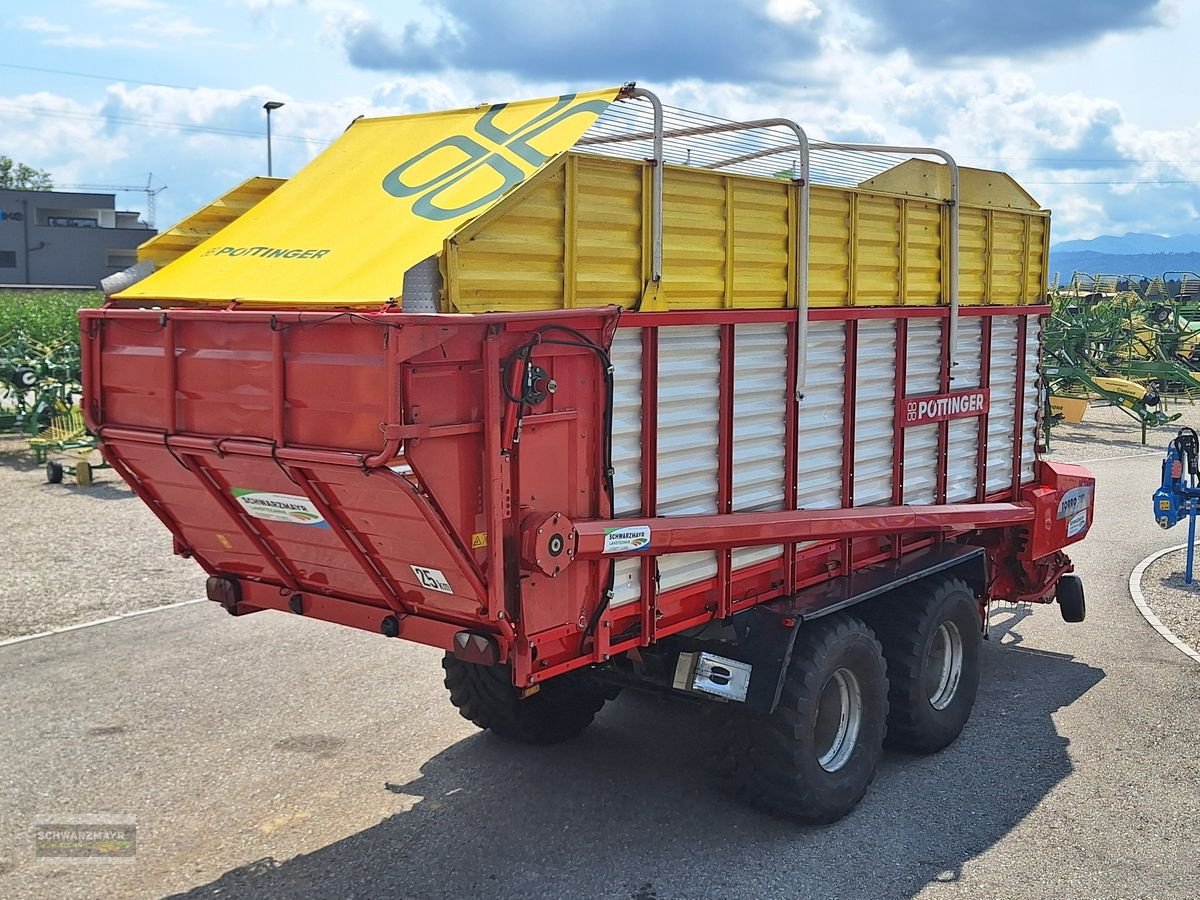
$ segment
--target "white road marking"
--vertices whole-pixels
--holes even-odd
[[[1140,581],[1148,566],[1166,554],[1187,548],[1185,543],[1158,551],[1145,558],[1134,568],[1129,580],[1129,591],[1136,606],[1146,620],[1162,637],[1196,662],[1200,664],[1200,653],[1185,643],[1165,626],[1148,605],[1140,589]]]
[[[1095,458],[1075,461],[1068,461],[1072,464],[1087,464],[1147,457],[1151,457],[1162,458],[1162,452],[1146,452],[1142,453]],[[1050,461],[1060,461],[1051,459]],[[1069,462],[1064,459],[1063,462]]]
[[[0,648],[54,635],[79,630],[157,612],[173,609],[207,601],[205,597],[151,608],[124,613],[100,619],[26,635],[0,640]]]

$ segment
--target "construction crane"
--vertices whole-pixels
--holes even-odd
[[[77,191],[98,192],[138,192],[146,194],[147,200],[147,225],[155,228],[156,208],[156,195],[165,190],[168,186],[150,187],[154,173],[150,172],[145,186],[133,185],[79,184],[57,185],[58,188]]]

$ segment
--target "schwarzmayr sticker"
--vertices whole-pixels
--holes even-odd
[[[259,519],[328,528],[327,523],[310,500],[302,496],[237,488],[232,488],[231,492],[233,497],[248,514]]]
[[[622,528],[605,529],[603,552],[609,554],[636,552],[648,549],[651,539],[651,530],[649,526],[630,526]]]

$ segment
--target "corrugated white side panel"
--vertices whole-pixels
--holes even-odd
[[[933,395],[940,393],[942,344],[941,319],[912,319],[908,325],[905,397]],[[936,498],[938,464],[937,460],[939,428],[937,424],[905,428],[904,442],[903,502],[907,504],[932,504]]]
[[[619,328],[609,352],[614,371],[614,387],[612,433],[612,449],[614,473],[614,515],[618,517],[641,515],[641,448],[642,382],[642,330],[638,328]],[[640,597],[641,559],[619,559],[615,565],[613,606],[635,601]]]
[[[841,322],[816,322],[810,324],[807,354],[808,365],[804,399],[799,406],[798,436],[797,489],[798,507],[802,509],[827,509],[840,507],[842,498],[842,459],[845,363],[845,325]]]
[[[972,417],[948,422],[947,502],[960,502],[974,499],[977,491],[977,474],[979,419]],[[960,317],[956,347],[956,363],[950,388],[954,391],[964,390],[980,386],[982,350],[982,321],[980,317]]]
[[[659,331],[658,438],[658,515],[716,513],[720,343],[718,328],[666,327]],[[781,510],[785,499],[786,325],[738,325],[735,333],[733,510]],[[839,508],[841,501],[845,360],[845,323],[817,321],[809,326],[808,381],[799,414],[797,491],[800,509]],[[894,320],[862,320],[858,327],[855,452],[855,506],[891,503],[893,434],[896,396]],[[610,350],[614,368],[613,450],[615,516],[627,517],[641,514],[642,330],[621,327]],[[991,403],[988,425],[987,493],[1002,491],[1011,485],[1018,351],[1016,317],[998,316],[992,320]],[[906,396],[938,393],[941,329],[937,319],[913,319],[908,326]],[[933,503],[937,468],[937,425],[906,430],[904,503]],[[949,422],[948,501],[957,503],[975,498],[978,420],[970,418]],[[1022,481],[1033,479],[1039,387],[1037,374],[1040,322],[1030,315],[1024,357],[1026,388],[1023,400]],[[660,586],[664,592],[716,575],[716,554],[708,552],[663,555],[659,561]],[[981,370],[981,318],[961,318],[952,391],[979,386]],[[632,559],[616,562],[613,606],[639,599],[642,560]],[[780,556],[783,547],[739,548],[732,553],[735,570]]]
[[[719,392],[719,329],[714,327],[685,326],[659,329],[658,354],[657,514],[661,516],[707,514],[717,513],[717,463]],[[715,576],[717,570],[716,553],[704,552],[669,554],[659,558],[659,585],[663,592]]]
[[[894,320],[861,320],[858,329],[858,348],[855,393],[856,405],[854,463],[854,507],[892,503],[893,440],[896,386],[896,329]]]
[[[1031,483],[1035,478],[1036,444],[1038,438],[1037,429],[1037,418],[1040,401],[1040,383],[1038,369],[1041,327],[1040,317],[1030,314],[1027,318],[1026,344],[1024,356],[1025,372],[1022,451],[1021,464],[1022,468],[1021,483],[1026,484]]]
[[[787,329],[785,324],[736,325],[734,336],[734,372],[732,506],[734,512],[782,510],[785,502],[785,477],[784,452],[787,405]],[[735,570],[781,556],[782,545],[733,549],[732,565]]]
[[[1015,317],[997,316],[993,317],[992,336],[990,398],[986,476],[986,490],[989,495],[1011,487],[1012,477],[1017,355],[1017,329]]]

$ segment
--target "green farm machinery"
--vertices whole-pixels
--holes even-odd
[[[1132,276],[1074,276],[1069,286],[1052,291],[1052,312],[1043,332],[1046,360],[1047,401],[1046,430],[1062,418],[1078,421],[1089,403],[1097,401],[1119,408],[1140,424],[1144,444],[1147,428],[1165,425],[1180,418],[1180,414],[1166,412],[1167,400],[1195,402],[1200,392],[1200,276],[1179,280],[1192,288],[1192,295],[1173,297],[1168,288],[1168,275],[1148,280]]]
[[[86,429],[76,401],[83,391],[80,382],[80,348],[76,340],[63,339],[47,343],[36,340],[18,330],[0,338],[0,432],[24,434],[39,464],[46,465],[47,482],[62,482],[64,474],[73,475],[80,486],[90,486],[92,472],[107,465],[95,460],[96,440]],[[51,456],[66,456],[65,462]]]
[[[81,390],[79,379],[79,348],[76,342],[66,340],[47,344],[34,340],[17,331],[0,339],[0,430],[34,435],[49,425],[53,417],[68,410]]]

